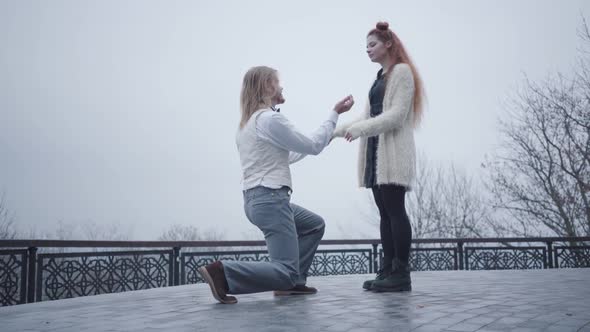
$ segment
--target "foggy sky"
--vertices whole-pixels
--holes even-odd
[[[570,72],[574,65],[582,14],[590,15],[589,1],[414,1],[287,1],[15,1],[1,0],[0,11],[0,193],[4,193],[7,207],[14,213],[19,229],[51,230],[59,221],[71,225],[117,223],[135,239],[153,240],[172,224],[190,225],[223,233],[227,239],[239,239],[258,230],[244,217],[240,180],[241,170],[234,139],[239,117],[239,93],[242,76],[253,65],[267,65],[278,69],[287,102],[280,110],[303,132],[312,132],[326,117],[336,101],[350,93],[356,98],[356,106],[339,121],[347,121],[359,115],[379,65],[369,62],[365,52],[365,36],[378,20],[387,20],[407,48],[425,82],[428,102],[422,126],[416,134],[417,148],[433,161],[454,164],[474,175],[481,174],[480,165],[498,143],[497,120],[503,117],[503,105],[526,76],[538,80],[557,70]],[[356,186],[357,143],[332,142],[320,156],[311,156],[292,166],[294,189],[293,200],[326,218],[326,238],[378,237],[378,231],[360,219],[368,204],[367,191]]]

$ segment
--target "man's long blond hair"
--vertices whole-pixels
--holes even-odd
[[[272,80],[277,78],[277,72],[275,69],[265,66],[257,66],[248,70],[244,77],[241,91],[240,100],[241,112],[240,129],[243,128],[253,114],[260,109],[272,106],[272,98],[274,94],[272,92]]]

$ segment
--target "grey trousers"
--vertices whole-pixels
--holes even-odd
[[[263,232],[270,258],[270,262],[223,261],[224,271],[229,287],[229,294],[241,294],[277,290],[286,290],[292,288],[296,285],[305,285],[309,269],[325,228],[324,220],[318,215],[290,202],[290,190],[287,186],[280,189],[272,189],[258,186],[244,192],[244,206],[247,218]]]

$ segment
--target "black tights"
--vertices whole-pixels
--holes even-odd
[[[405,209],[405,198],[406,188],[398,185],[388,184],[372,187],[373,195],[381,216],[380,227],[381,241],[384,254],[384,264],[389,264],[393,258],[397,258],[402,262],[407,264],[409,260],[409,253],[411,245],[412,233],[410,222]]]

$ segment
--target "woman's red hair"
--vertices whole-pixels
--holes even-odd
[[[399,63],[407,63],[411,69],[413,75],[415,87],[413,102],[414,106],[415,119],[415,124],[419,123],[422,117],[424,96],[424,89],[422,80],[416,68],[397,35],[389,28],[389,24],[386,22],[378,22],[375,28],[369,31],[367,37],[372,35],[384,43],[390,42],[393,44],[389,50],[390,57],[393,60],[392,67]]]

